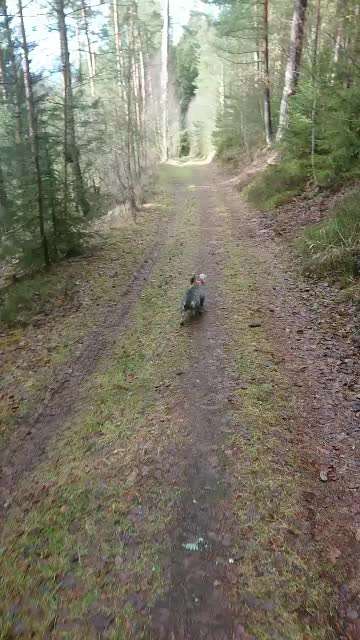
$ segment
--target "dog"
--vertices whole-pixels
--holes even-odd
[[[206,292],[205,288],[206,282],[206,275],[202,273],[199,276],[193,275],[190,281],[190,287],[186,292],[181,305],[181,326],[184,324],[186,317],[194,318],[199,315],[204,311],[206,298]]]

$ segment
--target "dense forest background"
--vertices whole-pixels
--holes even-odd
[[[19,0],[14,10],[1,0],[0,95],[0,196],[1,258],[32,269],[78,252],[87,239],[93,218],[120,204],[129,208],[135,219],[152,170],[158,162],[172,156],[206,157],[215,153],[224,160],[251,162],[260,149],[276,149],[276,163],[248,188],[248,196],[260,208],[271,208],[283,204],[310,185],[315,189],[335,187],[359,178],[360,121],[360,91],[359,87],[360,9],[357,0],[208,0],[210,12],[193,12],[180,40],[174,43],[170,0],[133,0],[92,3],[81,0],[58,0],[44,4]],[[354,214],[354,196],[338,219],[347,227],[342,234],[329,228],[331,251],[327,257],[332,265],[345,260],[351,271],[357,260],[357,220]],[[36,48],[28,22],[37,15],[47,18],[52,37],[58,40],[59,60],[39,71],[32,59]],[[305,250],[316,258],[325,230],[306,239]]]

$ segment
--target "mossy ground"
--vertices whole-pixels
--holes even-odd
[[[310,173],[309,166],[304,162],[287,159],[284,159],[280,164],[273,166],[269,166],[248,185],[244,191],[246,197],[253,206],[262,211],[274,209],[283,205],[290,201],[296,196],[302,193],[309,179]]]
[[[157,241],[159,230],[167,221],[168,211],[159,191],[157,207],[147,207],[142,213],[136,226],[129,218],[118,228],[103,233],[87,257],[57,264],[50,269],[11,286],[2,295],[2,317],[0,337],[1,362],[0,367],[0,439],[3,444],[16,426],[16,421],[35,407],[59,368],[72,360],[80,350],[84,338],[96,324],[101,323],[109,308],[119,302],[133,273]]]
[[[173,232],[159,263],[133,312],[131,326],[124,339],[115,347],[112,361],[89,381],[89,405],[76,423],[69,424],[64,436],[53,442],[49,461],[38,469],[20,491],[20,506],[12,508],[2,535],[1,574],[2,637],[6,638],[14,624],[23,624],[27,631],[41,638],[56,623],[61,637],[82,638],[93,632],[86,621],[92,609],[119,610],[112,636],[117,639],[130,632],[137,615],[131,602],[123,608],[127,594],[134,594],[134,584],[148,593],[148,607],[164,587],[160,558],[164,552],[164,533],[170,525],[173,505],[181,489],[174,478],[173,484],[163,484],[163,469],[166,465],[166,449],[181,440],[181,433],[172,433],[167,410],[167,394],[173,394],[174,370],[186,364],[188,345],[179,331],[179,297],[191,267],[191,254],[197,241],[196,220],[190,198],[185,204],[182,217],[174,223]],[[61,630],[62,611],[67,611],[63,634]],[[70,573],[72,587],[62,587]],[[76,624],[80,616],[83,624]],[[22,615],[16,613],[19,606]]]
[[[270,628],[275,637],[302,640],[306,637],[320,639],[336,638],[331,627],[332,610],[335,605],[331,582],[323,579],[334,570],[328,563],[321,563],[317,546],[308,535],[305,512],[302,507],[302,495],[312,484],[305,475],[296,450],[292,446],[292,438],[297,422],[294,392],[280,365],[265,326],[250,328],[258,302],[257,293],[258,279],[267,277],[259,271],[259,264],[245,248],[233,248],[230,253],[225,282],[229,297],[236,300],[239,290],[246,291],[246,303],[238,306],[228,328],[232,335],[231,350],[235,366],[242,382],[235,405],[234,419],[239,426],[239,435],[231,436],[224,449],[229,455],[228,465],[233,469],[234,508],[238,522],[239,585],[236,594],[247,610],[248,630],[259,640],[268,640]],[[241,273],[237,275],[235,266],[241,264]]]
[[[125,335],[115,346],[111,360],[103,363],[87,382],[88,404],[76,421],[70,421],[61,437],[53,439],[47,460],[25,480],[7,517],[0,542],[2,639],[11,638],[14,629],[21,627],[28,636],[77,639],[98,637],[92,618],[100,615],[109,638],[148,638],[148,610],[169,588],[168,563],[172,553],[169,543],[179,500],[184,490],[182,475],[173,462],[179,451],[179,468],[186,444],[179,417],[174,422],[172,408],[183,401],[177,373],[189,369],[196,354],[188,333],[179,329],[179,301],[203,239],[200,232],[201,190],[189,190],[184,202],[176,199],[176,183],[192,183],[191,167],[164,170],[161,180],[175,195],[166,201],[169,217],[176,215],[159,261],[132,314],[132,320]],[[226,500],[232,516],[232,536],[235,541],[232,580],[226,591],[235,611],[240,612],[247,630],[259,640],[335,639],[331,626],[333,599],[330,577],[333,569],[321,560],[317,544],[309,537],[300,494],[312,484],[301,465],[291,439],[297,420],[293,391],[272,343],[270,320],[263,320],[260,327],[250,327],[260,303],[262,288],[272,283],[268,266],[243,235],[234,233],[230,212],[219,189],[217,210],[212,215],[221,218],[223,231],[219,261],[224,304],[223,323],[228,336],[227,351],[228,373],[235,373],[240,383],[232,397],[232,426],[222,445],[221,457],[232,491],[218,499]],[[202,169],[207,185],[214,179],[208,168]]]

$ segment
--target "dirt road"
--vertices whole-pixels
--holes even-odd
[[[59,387],[32,425],[32,444],[26,448],[14,435],[0,460],[6,461],[6,473],[1,482],[8,501],[0,540],[2,638],[151,638],[155,640],[264,640],[357,639],[360,635],[360,602],[356,554],[360,538],[356,524],[358,474],[354,414],[339,391],[339,376],[332,374],[340,353],[349,347],[338,338],[335,358],[322,356],[329,334],[314,321],[314,310],[303,283],[292,274],[263,219],[250,211],[216,166],[165,166],[160,179],[172,217],[151,257],[129,286],[127,298],[120,302],[109,320],[88,336],[81,356],[67,375],[67,390]],[[200,320],[180,328],[178,306],[190,273],[204,271],[208,277],[208,310]]]

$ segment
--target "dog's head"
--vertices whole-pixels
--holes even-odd
[[[199,283],[203,285],[205,285],[207,276],[205,275],[207,274],[202,273],[200,275],[199,273],[198,279]]]

